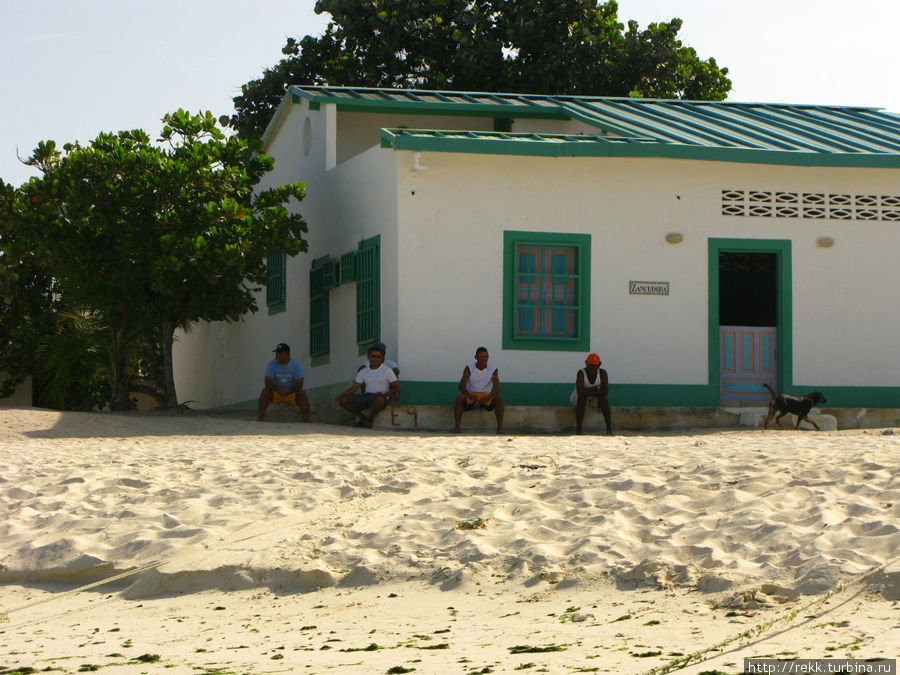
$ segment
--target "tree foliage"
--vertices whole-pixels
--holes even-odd
[[[246,137],[260,137],[289,84],[303,84],[551,94],[567,94],[723,100],[732,86],[725,68],[720,68],[714,59],[703,60],[677,37],[683,22],[678,18],[641,28],[632,20],[626,26],[617,20],[618,6],[614,0],[599,4],[594,0],[331,0],[318,0],[314,11],[330,13],[332,19],[321,37],[289,38],[283,50],[287,57],[242,88],[242,94],[234,99],[236,112],[230,123]]]
[[[209,112],[196,116],[180,110],[165,117],[160,142],[155,144],[143,130],[103,133],[86,145],[68,143],[60,153],[53,141],[42,142],[28,161],[42,172],[8,197],[7,223],[23,246],[33,251],[67,303],[105,328],[113,407],[130,407],[129,387],[138,359],[153,360],[146,353],[149,344],[162,348],[165,399],[169,406],[178,405],[171,365],[174,330],[197,321],[236,320],[257,309],[254,293],[266,280],[265,255],[281,249],[291,256],[306,250],[304,219],[286,208],[289,200],[302,200],[305,188],[299,182],[258,191],[254,189],[275,162],[247,141],[236,136],[226,138]]]
[[[39,340],[53,331],[53,314],[59,305],[54,282],[41,263],[38,252],[31,248],[31,243],[17,233],[13,217],[16,192],[13,186],[0,181],[0,397],[10,396],[32,371]]]

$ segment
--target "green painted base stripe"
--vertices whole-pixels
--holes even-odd
[[[822,391],[828,403],[821,407],[857,407],[880,408],[900,408],[900,387],[872,387],[850,386],[829,387],[824,385],[818,386],[795,385],[789,393],[801,395],[815,391]]]
[[[717,392],[706,385],[673,385],[669,386],[622,384],[612,386],[609,398],[612,406],[718,406]],[[574,388],[574,383],[507,383],[502,383],[501,393],[506,405],[517,406],[570,406],[570,396]],[[411,405],[452,405],[458,393],[458,382],[401,381],[401,403]],[[334,397],[348,385],[335,385],[335,389],[324,387],[334,392],[329,398]],[[319,398],[318,390],[310,390],[310,400],[324,400]]]

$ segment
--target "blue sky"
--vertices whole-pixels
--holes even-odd
[[[18,186],[34,173],[18,161],[16,153],[26,158],[41,139],[88,141],[100,132],[143,127],[151,136],[159,132],[161,115],[176,109],[210,110],[218,116],[232,111],[231,101],[242,85],[278,61],[286,37],[321,33],[329,15],[315,15],[313,0],[0,0],[0,179]],[[728,100],[873,106],[900,114],[900,55],[895,44],[900,18],[900,0],[754,0],[620,0],[619,20],[636,19],[641,25],[678,16],[685,20],[680,36],[704,58],[715,57],[720,65],[729,67],[734,87]]]

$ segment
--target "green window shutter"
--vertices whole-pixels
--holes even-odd
[[[360,242],[359,249],[356,254],[356,283],[357,343],[362,347],[380,339],[380,235]]]
[[[341,275],[340,261],[336,259],[327,261],[323,267],[325,289],[335,288],[340,285]]]
[[[284,251],[278,251],[267,255],[267,269],[268,277],[266,293],[266,302],[269,314],[272,314],[285,311],[286,305],[286,276],[285,272],[286,264],[286,257]]]
[[[506,231],[504,235],[504,314],[503,345],[504,349],[521,349],[567,351],[590,351],[590,235]]]
[[[326,266],[322,266],[310,268],[309,277],[310,299],[309,341],[311,357],[328,355],[330,349],[330,332],[329,301],[328,290],[325,283],[325,272]]]
[[[356,252],[350,252],[342,255],[340,261],[340,277],[341,283],[347,283],[356,280],[355,266],[356,264]]]

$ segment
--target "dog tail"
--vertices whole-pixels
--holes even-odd
[[[768,383],[763,383],[763,387],[768,390],[769,393],[773,400],[777,397],[774,391]]]

